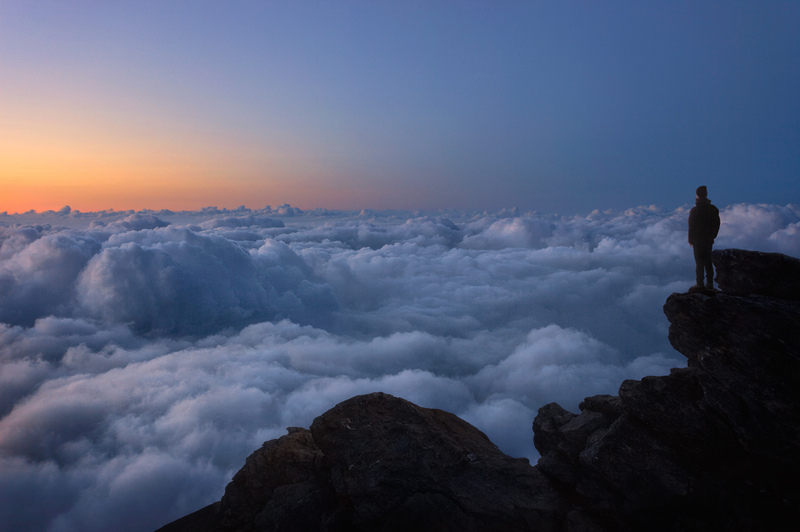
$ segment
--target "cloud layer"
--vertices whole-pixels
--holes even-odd
[[[685,362],[670,348],[661,307],[668,294],[690,286],[694,268],[686,238],[686,209],[665,212],[652,206],[573,217],[502,213],[303,212],[284,205],[279,209],[196,212],[84,213],[65,211],[0,217],[0,531],[148,531],[215,500],[246,457],[265,440],[281,436],[287,426],[306,426],[329,407],[355,394],[382,391],[458,414],[485,431],[507,454],[536,458],[530,427],[537,408],[553,400],[573,410],[584,396],[615,392],[623,379],[663,373]],[[800,257],[800,210],[797,206],[735,205],[722,210],[723,225],[716,246],[777,251]]]

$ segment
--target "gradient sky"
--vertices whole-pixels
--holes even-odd
[[[0,212],[71,208],[80,210],[161,208],[194,209],[205,206],[256,208],[287,203],[303,208],[518,208],[567,213],[650,204],[672,207],[691,202],[696,185],[707,184],[711,199],[720,206],[743,202],[800,203],[800,2],[454,2],[303,2],[205,1],[65,2],[2,0],[0,14]]]

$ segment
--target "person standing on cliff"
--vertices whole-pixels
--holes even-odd
[[[688,242],[693,249],[696,266],[696,286],[703,288],[704,271],[706,276],[706,288],[713,289],[713,266],[711,256],[713,244],[719,230],[720,224],[719,210],[707,199],[707,186],[699,186],[696,191],[696,205],[690,210],[688,223],[689,227],[688,234]]]

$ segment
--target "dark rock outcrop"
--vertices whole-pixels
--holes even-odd
[[[796,530],[800,519],[800,304],[786,297],[800,270],[791,270],[792,258],[738,250],[725,250],[714,254],[720,288],[735,292],[701,292],[671,295],[663,308],[671,324],[669,334],[671,345],[688,358],[688,368],[673,369],[669,375],[622,382],[618,397],[589,397],[580,405],[581,413],[575,416],[553,403],[542,408],[534,423],[534,443],[542,455],[537,467],[560,488],[560,492],[607,530]],[[760,269],[755,283],[728,269],[738,267],[750,272],[757,264]],[[774,298],[777,286],[783,299]]]
[[[287,435],[268,442],[250,456],[228,486],[221,501],[162,528],[162,532],[197,530],[240,531],[318,530],[335,531],[371,530],[394,531],[489,531],[558,530],[559,516],[567,512],[567,505],[544,476],[525,459],[515,459],[503,454],[482,432],[454,415],[440,410],[422,408],[407,401],[381,392],[348,399],[314,420],[310,430],[293,427]]]
[[[714,254],[720,292],[710,291],[671,295],[664,306],[670,325],[669,342],[688,359],[688,367],[673,369],[669,375],[622,382],[618,396],[587,396],[576,415],[552,403],[541,408],[533,424],[534,444],[542,455],[536,467],[502,454],[481,432],[448,412],[422,408],[384,393],[361,396],[345,401],[316,419],[309,430],[296,428],[253,453],[228,486],[221,501],[166,526],[161,531],[394,530],[562,530],[566,531],[613,530],[796,530],[800,519],[800,301],[796,294],[800,261],[776,254],[726,250]]]
[[[534,423],[535,442],[542,456],[537,467],[606,529],[725,530],[794,530],[800,517],[800,396],[797,333],[779,347],[781,334],[800,324],[800,308],[784,315],[785,320],[770,322],[766,315],[753,321],[752,326],[766,325],[763,336],[747,336],[736,311],[765,310],[720,294],[715,297],[672,295],[665,309],[674,318],[672,343],[689,357],[689,367],[672,370],[671,375],[623,382],[617,398],[589,397],[581,406],[580,416],[567,413],[554,404],[542,408]],[[706,342],[685,334],[688,328],[706,328]],[[621,409],[609,411],[602,402],[619,400]],[[752,340],[750,352],[737,349],[744,340]],[[716,326],[690,319],[703,314]],[[685,321],[686,328],[676,327],[675,321]]]
[[[724,292],[733,295],[760,295],[797,301],[800,300],[800,259],[777,253],[770,253],[732,249],[725,249],[712,251],[712,258],[716,271],[716,280],[720,289]]]

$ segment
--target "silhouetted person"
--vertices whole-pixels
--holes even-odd
[[[696,191],[696,205],[690,210],[689,219],[688,242],[693,248],[696,265],[696,283],[698,287],[703,287],[704,271],[706,276],[706,288],[713,289],[713,266],[711,256],[712,247],[719,230],[720,224],[719,210],[707,199],[707,186],[700,186]]]

